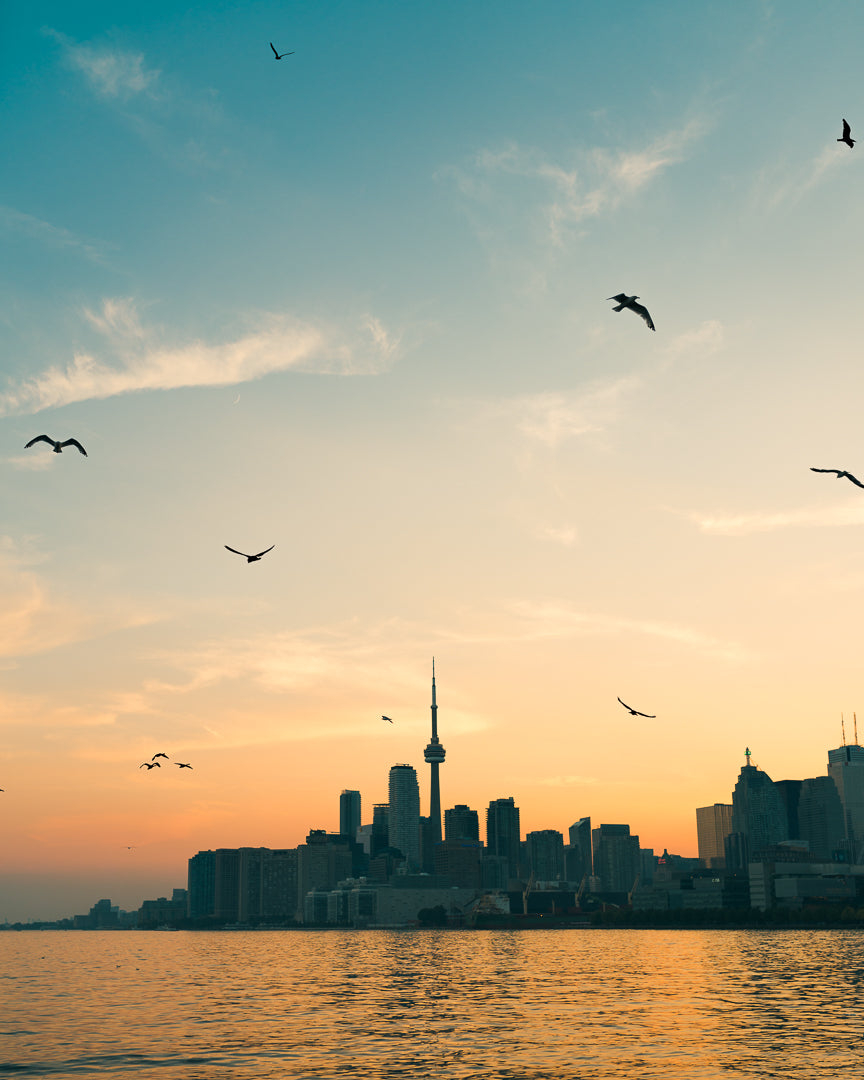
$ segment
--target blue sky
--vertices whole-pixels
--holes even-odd
[[[46,5],[3,12],[5,162],[0,166],[2,502],[0,584],[7,598],[0,687],[6,862],[21,874],[21,897],[38,869],[55,864],[71,896],[87,896],[94,874],[119,901],[153,878],[163,891],[183,881],[187,856],[210,845],[298,843],[310,827],[334,828],[338,791],[359,787],[368,806],[386,796],[386,771],[396,760],[419,764],[427,728],[429,659],[438,656],[444,806],[516,796],[526,827],[563,829],[581,815],[630,823],[646,844],[695,854],[694,806],[729,799],[745,744],[774,779],[821,774],[842,713],[857,709],[861,502],[853,485],[809,472],[811,465],[864,471],[858,432],[862,382],[855,303],[862,234],[859,151],[837,143],[843,116],[864,133],[859,57],[864,15],[856,4],[383,3]],[[164,746],[197,769],[164,778],[157,811],[139,761]],[[642,296],[658,332],[605,300],[621,290]],[[40,433],[81,439],[89,456],[23,445]],[[623,722],[617,694],[661,718],[650,730]],[[138,877],[116,861],[134,831]],[[275,550],[251,567],[223,549]],[[402,721],[383,733],[375,724],[382,711]],[[269,43],[295,54],[274,62]]]

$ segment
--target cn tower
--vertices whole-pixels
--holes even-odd
[[[433,842],[440,842],[442,838],[439,775],[439,765],[445,760],[445,750],[439,741],[437,731],[437,708],[434,657],[432,663],[432,701],[431,705],[432,737],[424,752],[425,761],[429,763],[431,772],[430,795],[430,810],[429,817],[433,834]]]

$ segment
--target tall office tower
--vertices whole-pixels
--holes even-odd
[[[217,849],[212,851],[199,852],[188,861],[188,910],[191,918],[210,918],[219,922],[236,922],[238,915],[239,887],[239,849]]]
[[[372,831],[370,849],[370,858],[376,857],[380,852],[389,847],[389,803],[373,804],[373,812]]]
[[[416,771],[412,766],[405,764],[398,764],[391,767],[389,774],[389,846],[397,849],[404,855],[409,870],[418,870],[421,864],[420,820],[420,797]]]
[[[568,828],[569,844],[565,851],[565,863],[567,880],[581,883],[584,877],[593,873],[591,822],[590,817],[583,817]]]
[[[437,727],[437,706],[434,661],[433,657],[432,666],[431,739],[424,752],[425,761],[430,764],[430,789],[429,838],[432,844],[440,842],[442,837],[441,830],[441,817],[439,775],[439,765],[445,761],[445,750],[438,740]]]
[[[810,853],[820,860],[831,861],[843,847],[846,834],[843,807],[834,780],[828,775],[802,780],[798,804],[798,837],[808,842]]]
[[[551,882],[563,880],[565,876],[563,835],[556,830],[549,829],[526,833],[527,858],[529,873],[533,874],[535,881]]]
[[[716,804],[696,809],[698,856],[707,868],[725,868],[725,839],[732,831],[732,804]]]
[[[445,827],[445,837],[447,841],[464,839],[479,842],[479,821],[477,811],[471,809],[465,804],[458,804],[452,808],[446,810],[444,815]]]
[[[506,857],[508,877],[513,878],[520,878],[520,846],[521,838],[519,808],[515,806],[514,797],[504,798],[491,801],[487,809],[486,824],[486,842],[488,855]]]
[[[787,839],[791,840],[800,838],[798,812],[800,795],[803,781],[799,780],[783,780],[774,782],[774,786],[779,796],[784,809],[786,824]]]
[[[356,840],[356,833],[361,824],[361,796],[359,791],[346,789],[340,793],[339,834],[349,836],[352,840]]]
[[[846,842],[850,859],[855,862],[864,861],[864,748],[857,744],[857,739],[855,744],[844,745],[828,752],[828,775],[832,777],[837,788],[843,807],[845,820]]]
[[[788,839],[786,809],[769,775],[750,763],[750,748],[745,751],[746,762],[742,767],[732,797],[732,831],[742,838],[742,854],[745,860],[744,867],[733,866],[729,869],[743,869],[758,853],[760,849],[778,844]]]
[[[602,892],[628,893],[633,887],[640,872],[639,836],[630,836],[630,826],[625,824],[602,824],[599,828],[592,830],[594,873],[600,880],[600,888]]]

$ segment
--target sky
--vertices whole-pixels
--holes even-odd
[[[821,775],[861,699],[860,611],[864,590],[864,491],[815,467],[864,472],[859,413],[864,387],[856,303],[864,226],[861,147],[838,143],[844,116],[864,140],[860,63],[864,11],[858,3],[495,2],[69,3],[6,6],[0,18],[4,159],[0,167],[0,597],[0,919],[54,918],[82,911],[104,895],[128,909],[185,884],[188,857],[209,847],[296,847],[313,827],[337,831],[340,790],[361,790],[364,822],[386,797],[391,764],[414,764],[426,813],[431,661],[437,665],[442,807],[515,797],[524,831],[625,821],[644,847],[696,856],[695,807],[729,801],[746,750],[774,780]],[[657,330],[605,299],[623,290],[648,306]],[[55,455],[36,435],[82,442]],[[274,549],[254,564],[224,549]],[[138,768],[158,751],[170,755],[159,771]],[[630,716],[617,697],[657,719]]]

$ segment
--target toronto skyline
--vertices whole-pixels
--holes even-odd
[[[0,857],[5,868],[0,917],[58,917],[108,895],[126,908],[183,884],[189,855],[215,846],[298,846],[311,828],[337,829],[339,791],[361,791],[366,822],[395,762],[417,769],[424,815],[438,777],[439,810],[515,797],[523,831],[566,828],[578,818],[628,823],[644,847],[696,856],[695,808],[728,802],[745,750],[775,780],[817,776],[862,712],[858,610],[864,584],[864,493],[859,411],[864,388],[856,321],[863,146],[837,140],[864,132],[858,53],[864,14],[857,6],[630,4],[346,4],[57,4],[3,12],[4,130],[0,224],[5,250],[0,305],[0,627]],[[429,739],[429,671],[433,655],[443,735]],[[611,303],[637,296],[657,330]],[[185,767],[141,768],[159,752]]]

